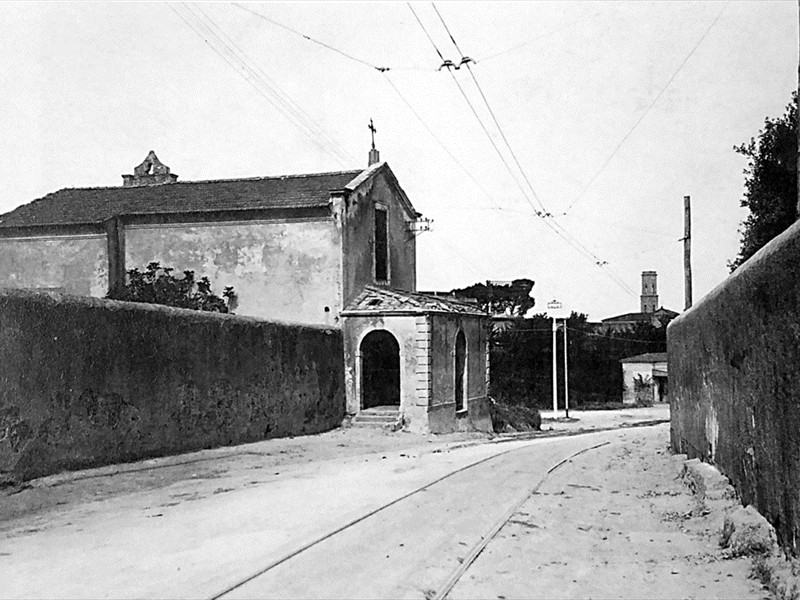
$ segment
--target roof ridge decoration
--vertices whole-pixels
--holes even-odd
[[[170,168],[160,161],[153,150],[150,150],[144,161],[134,168],[134,175],[122,175],[123,179],[123,187],[138,187],[174,183],[179,176],[170,173]]]

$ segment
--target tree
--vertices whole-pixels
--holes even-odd
[[[127,271],[128,282],[109,292],[106,298],[118,300],[159,304],[181,308],[212,312],[229,313],[235,308],[236,295],[232,286],[224,288],[223,299],[211,292],[211,284],[207,276],[195,281],[195,271],[186,270],[182,279],[172,275],[173,268],[163,267],[157,262],[152,262],[147,265],[146,271],[142,272],[135,268]]]
[[[748,165],[744,172],[746,176],[744,197],[741,201],[741,206],[749,209],[750,213],[742,223],[741,234],[741,244],[738,256],[728,265],[732,272],[768,242],[795,222],[798,196],[797,189],[797,94],[795,93],[784,115],[776,119],[767,118],[763,130],[759,132],[758,138],[734,148],[736,152],[748,158]]]
[[[477,283],[465,288],[452,290],[450,294],[459,298],[467,298],[476,300],[482,309],[492,314],[504,313],[513,316],[524,316],[535,304],[535,300],[529,295],[534,285],[534,281],[527,279],[517,279],[509,283],[503,283],[488,281],[484,284]]]

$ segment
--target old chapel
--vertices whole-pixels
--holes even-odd
[[[0,287],[26,288],[100,297],[125,280],[127,268],[143,269],[152,262],[209,277],[217,294],[227,285],[236,288],[237,314],[265,320],[342,330],[347,412],[356,416],[387,407],[391,419],[419,431],[449,431],[461,428],[488,428],[487,367],[487,315],[473,305],[416,294],[416,227],[419,215],[387,163],[380,161],[378,151],[372,148],[367,169],[312,174],[182,182],[152,151],[118,187],[64,188],[0,216]]]

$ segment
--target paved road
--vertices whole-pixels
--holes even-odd
[[[0,571],[4,572],[1,598],[42,597],[276,597],[299,596],[338,597],[420,597],[437,587],[493,523],[541,481],[548,469],[574,452],[616,438],[614,431],[573,437],[478,445],[441,453],[372,455],[298,466],[233,489],[219,488],[215,494],[194,501],[177,486],[113,499],[89,512],[76,509],[51,526],[32,531],[8,531],[0,542]],[[408,494],[412,494],[255,578],[266,566]]]

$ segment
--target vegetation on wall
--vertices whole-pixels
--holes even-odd
[[[742,207],[749,209],[749,214],[743,222],[740,230],[741,242],[739,254],[729,265],[731,272],[742,264],[767,243],[794,223],[797,217],[797,129],[798,125],[797,110],[797,94],[795,93],[783,116],[773,119],[767,118],[758,138],[734,148],[737,153],[747,157],[748,164],[745,170],[745,192],[741,202]]]
[[[225,287],[221,298],[214,294],[208,277],[202,277],[196,281],[194,271],[184,270],[182,279],[173,275],[174,268],[163,267],[157,262],[150,262],[143,273],[137,267],[127,271],[127,283],[109,292],[106,298],[117,300],[158,304],[169,306],[210,312],[229,313],[235,309],[236,297],[233,287]]]

